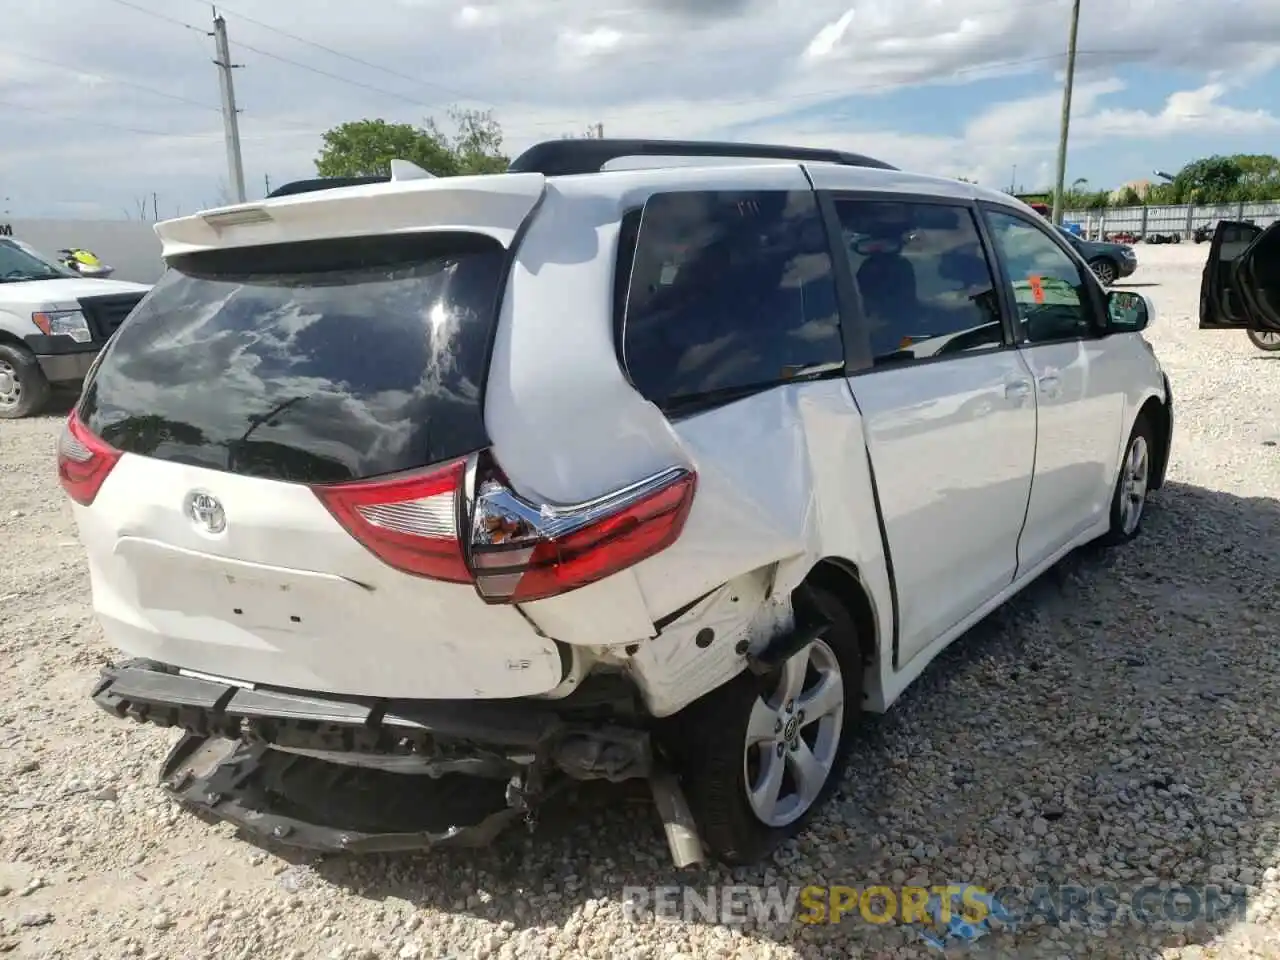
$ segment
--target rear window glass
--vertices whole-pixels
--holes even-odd
[[[91,430],[124,452],[254,476],[300,482],[330,482],[370,477],[432,464],[486,446],[481,397],[504,272],[505,251],[488,237],[457,233],[336,240],[208,252],[173,259],[167,272],[119,330],[85,390],[79,412]]]

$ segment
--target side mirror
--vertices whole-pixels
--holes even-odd
[[[1147,328],[1155,318],[1155,309],[1151,300],[1144,294],[1126,290],[1110,290],[1107,296],[1108,318],[1108,332],[1118,333],[1127,332],[1138,332]]]

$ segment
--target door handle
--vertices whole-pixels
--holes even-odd
[[[1060,380],[1058,376],[1054,375],[1047,375],[1037,381],[1042,392],[1049,396],[1057,396],[1060,390]]]
[[[1005,389],[1005,393],[1006,397],[1020,402],[1030,395],[1031,389],[1030,381],[1022,380],[1015,380],[1006,384]]]

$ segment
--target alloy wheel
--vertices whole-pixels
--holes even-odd
[[[1254,345],[1259,349],[1266,351],[1280,351],[1280,331],[1266,331],[1249,329],[1248,334],[1249,338]]]
[[[22,385],[16,369],[7,361],[0,358],[0,406],[15,406],[22,400]]]
[[[748,802],[757,819],[770,828],[781,828],[795,822],[811,808],[825,786],[836,761],[842,735],[845,704],[844,678],[833,649],[822,640],[817,640],[784,662],[767,693],[757,697],[751,712],[744,749],[744,777]]]
[[[1140,523],[1145,507],[1149,481],[1149,446],[1145,436],[1139,434],[1134,437],[1126,456],[1121,481],[1120,506],[1122,530],[1127,535],[1134,533]]]

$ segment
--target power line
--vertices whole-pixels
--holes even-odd
[[[216,134],[193,134],[171,133],[119,125],[84,119],[80,116],[74,115],[51,113],[43,108],[30,107],[8,101],[0,100],[0,105],[12,109],[40,114],[70,121],[80,125],[92,126],[110,130],[144,136],[165,137],[185,139],[213,139],[222,135]]]
[[[344,77],[274,53],[237,41],[237,48],[247,50],[257,54],[334,80],[404,101],[428,109],[433,109],[435,105],[429,104],[395,92]]]
[[[744,105],[768,107],[807,101],[821,102],[825,99],[856,97],[864,93],[938,83],[957,76],[1011,67],[1025,66],[1053,61],[1065,56],[1060,53],[996,61],[959,68],[947,74],[921,81],[895,81],[879,83],[851,89],[847,87],[821,89],[799,94],[771,97],[755,97],[747,99],[710,101],[704,104],[695,101],[682,106],[635,112],[628,119],[645,119],[688,113],[703,105],[713,108]],[[514,137],[540,130],[573,126],[577,121],[567,119],[563,121],[541,121],[510,129],[503,127],[504,137]],[[323,132],[310,126],[283,119],[250,117],[248,121],[279,127],[292,128],[300,133],[308,132],[318,136]],[[1154,52],[1144,49],[1100,51],[1078,51],[1077,56],[1124,56]],[[741,122],[750,123],[757,120],[747,120]]]
[[[757,97],[734,100],[722,100],[708,101],[701,105],[713,107],[780,104],[811,100],[819,101],[827,97],[856,97],[868,92],[914,86],[923,86],[963,75],[1008,67],[1024,66],[1061,59],[1065,53],[990,62],[955,69],[948,74],[917,81],[891,81],[852,88],[846,87],[834,88],[778,97]],[[653,111],[641,112],[635,115],[645,118],[687,113],[700,105],[696,100],[685,105]],[[1135,50],[1093,51],[1077,51],[1077,56],[1118,56],[1151,53],[1152,49]]]
[[[209,36],[209,31],[151,9],[133,3],[128,0],[110,0],[115,3],[172,24],[195,32],[203,36]]]
[[[118,77],[87,72],[72,65],[23,53],[19,54],[10,51],[11,55],[22,60],[66,70],[83,77],[103,80],[107,82],[136,89],[160,97],[218,112],[218,107]]]
[[[97,127],[103,129],[143,136],[192,140],[211,140],[222,139],[224,135],[220,133],[197,134],[167,132],[109,123],[84,118],[83,114],[71,114],[60,112],[51,112],[42,107],[33,107],[0,99],[0,106],[80,125]],[[256,141],[265,141],[277,139],[283,136],[319,136],[317,132],[312,130],[304,131],[299,130],[291,133],[277,132],[271,135],[262,135],[246,137],[241,139]]]
[[[475,99],[468,94],[450,87],[417,78],[365,59],[360,58],[261,21],[220,4],[219,9],[251,24],[340,58],[409,82],[418,85],[433,88],[463,99]],[[191,0],[195,3],[203,3],[205,0]],[[240,42],[239,46],[247,46]]]

